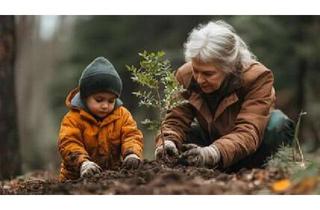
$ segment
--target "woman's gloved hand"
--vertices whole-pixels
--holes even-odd
[[[169,156],[174,157],[178,157],[179,153],[178,154],[178,150],[174,142],[170,140],[165,140],[164,145],[165,153]],[[156,160],[161,160],[163,157],[163,146],[162,144],[156,148],[155,152],[155,156]]]
[[[87,160],[88,161],[84,161],[81,165],[80,170],[80,176],[83,177],[89,177],[95,175],[93,174],[98,174],[102,172],[102,170],[100,166],[95,163],[91,161]]]
[[[180,158],[185,160],[186,161],[188,165],[200,167],[205,167],[212,168],[216,167],[219,162],[221,158],[221,156],[218,148],[214,145],[207,146],[205,147],[201,147],[197,145],[193,144],[184,144],[182,147],[183,151],[186,151],[181,154]]]

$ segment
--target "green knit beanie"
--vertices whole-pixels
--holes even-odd
[[[95,93],[103,91],[108,91],[114,93],[118,97],[120,97],[122,89],[122,82],[120,77],[113,65],[104,57],[98,57],[87,66],[82,73],[79,81],[80,91],[80,96],[82,100]]]

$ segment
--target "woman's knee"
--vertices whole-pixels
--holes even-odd
[[[295,126],[293,121],[285,115],[282,111],[277,109],[277,110],[272,111],[269,121],[266,128],[264,138],[264,142],[269,145],[272,144],[276,144],[273,146],[284,145],[291,145],[293,141],[294,133],[294,128]]]

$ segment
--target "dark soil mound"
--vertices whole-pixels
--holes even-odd
[[[275,170],[256,169],[246,170],[242,170],[237,173],[227,174],[217,170],[185,166],[177,164],[171,167],[159,162],[145,160],[138,170],[130,170],[122,169],[106,171],[98,175],[88,178],[81,178],[76,180],[59,183],[56,177],[51,177],[45,174],[35,174],[27,179],[16,179],[3,183],[0,187],[0,194],[142,194],[140,195],[149,194],[250,194],[263,193],[263,189],[267,189],[269,182],[285,177],[282,174]]]

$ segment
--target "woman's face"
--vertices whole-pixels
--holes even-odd
[[[212,64],[210,63],[206,63],[202,62],[197,59],[193,59],[192,61],[193,71],[193,75],[196,81],[204,93],[211,93],[219,89],[222,83],[226,77],[227,75],[226,73]]]

